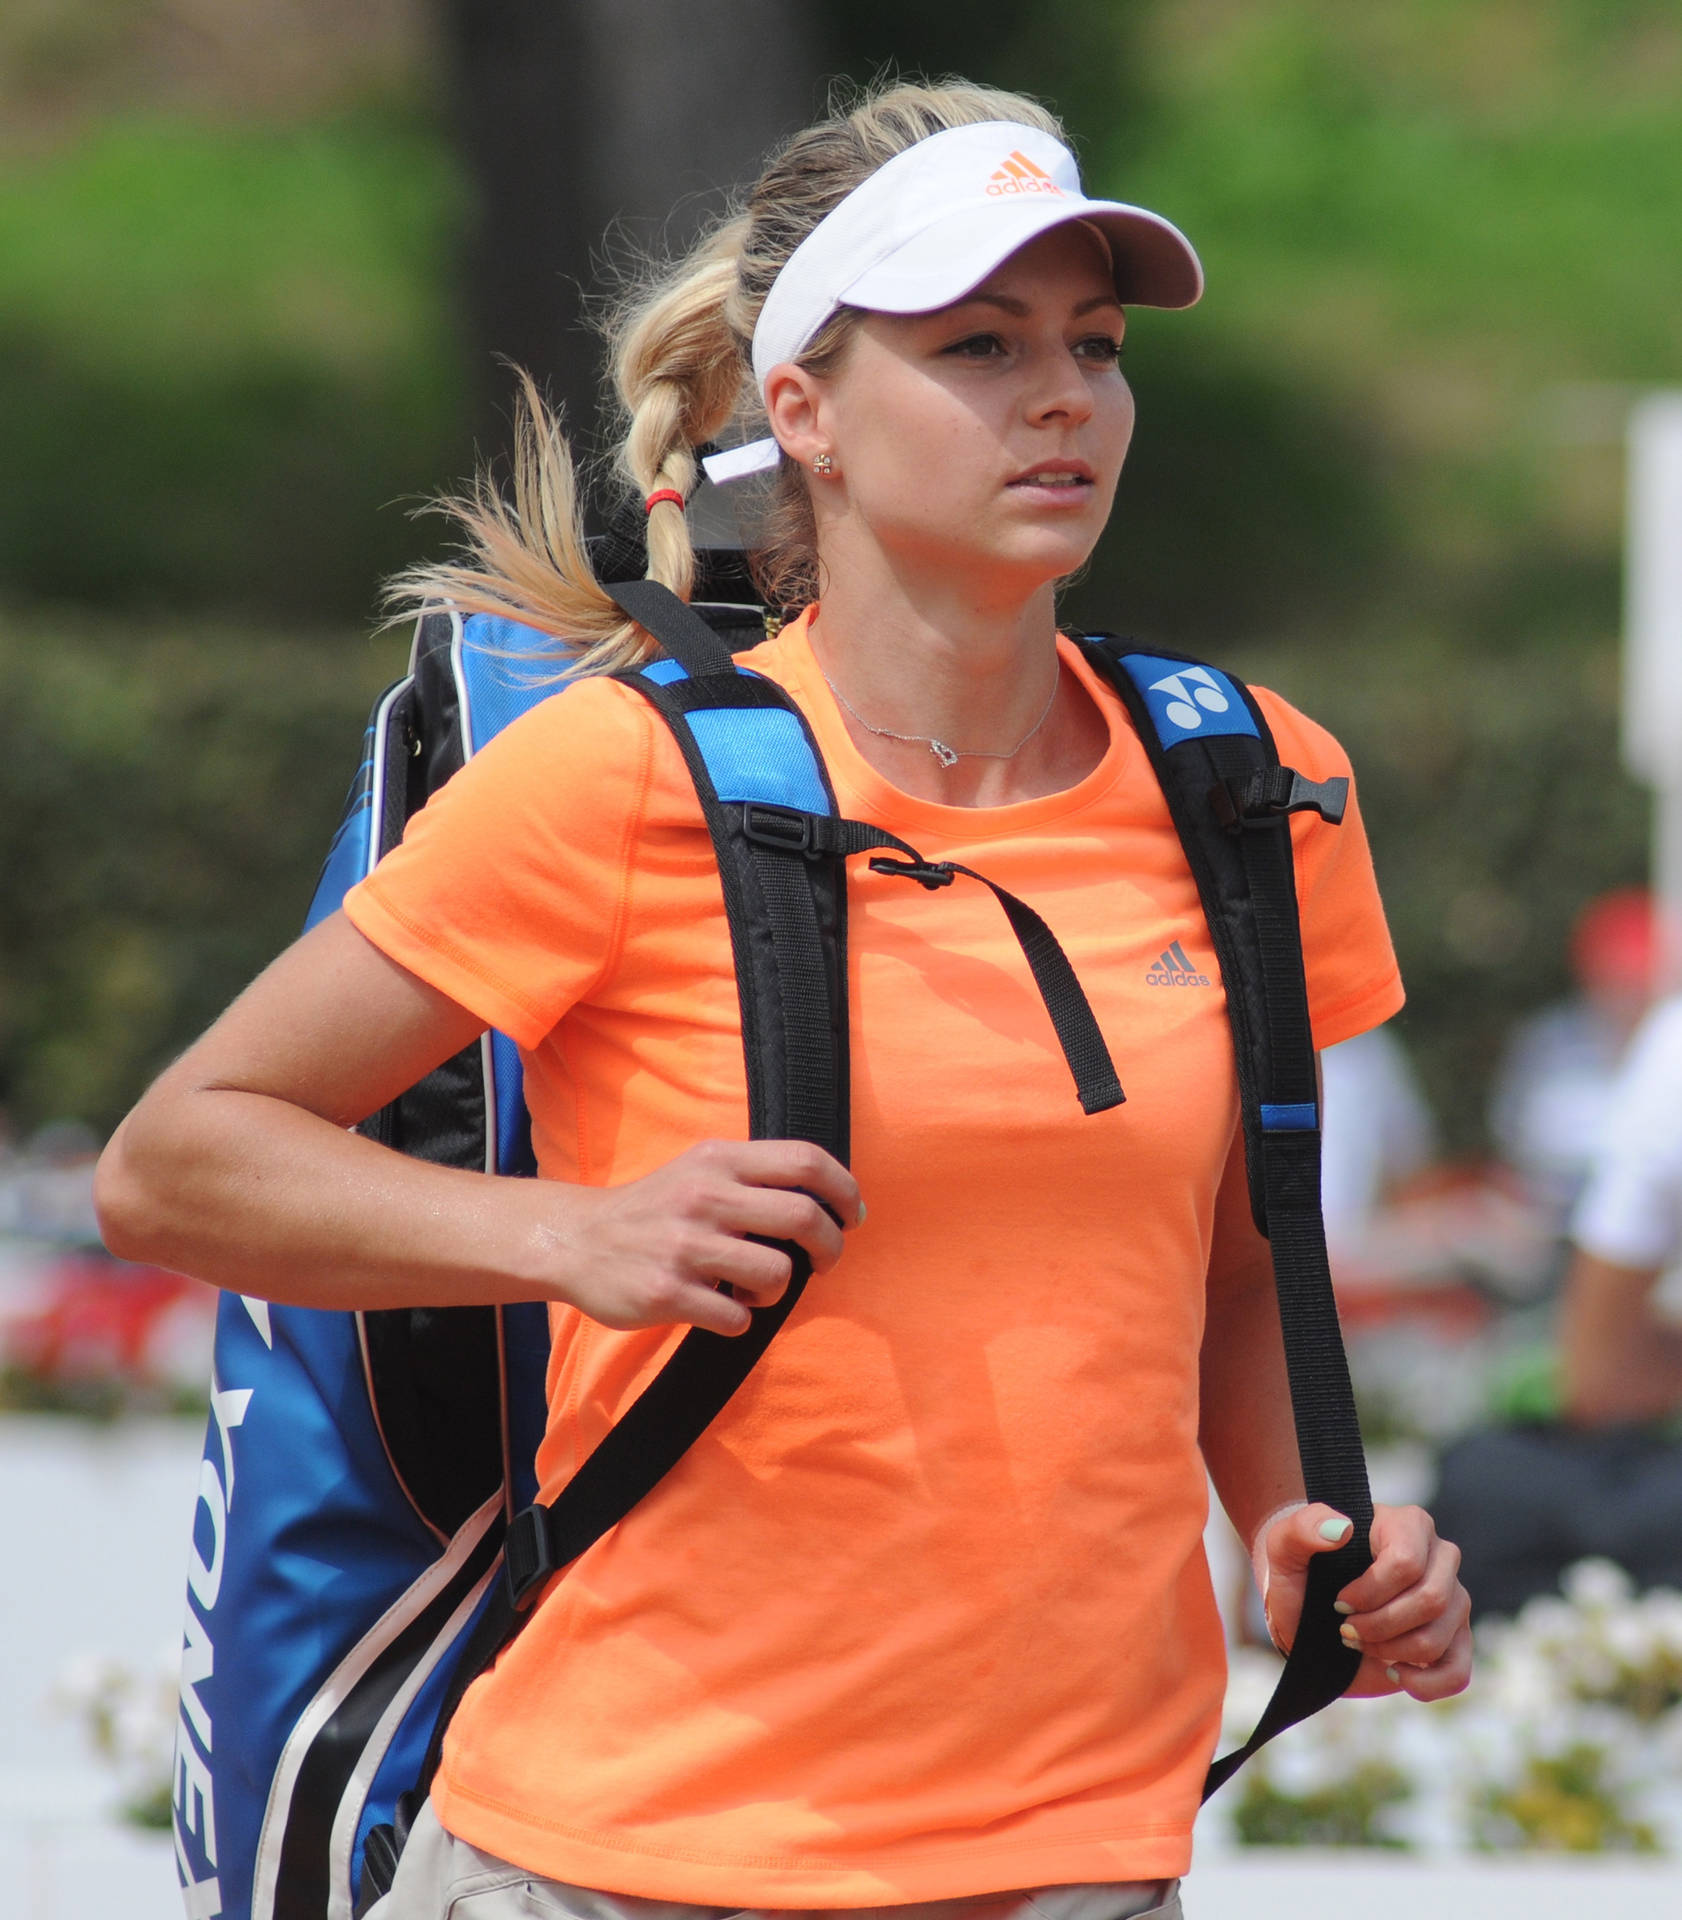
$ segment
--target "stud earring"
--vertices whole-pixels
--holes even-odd
[[[828,452],[823,452],[816,455],[812,462],[812,471],[815,476],[826,478],[833,477],[836,469],[833,456]]]

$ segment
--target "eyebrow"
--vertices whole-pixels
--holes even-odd
[[[965,296],[953,304],[959,307],[978,304],[990,305],[1014,317],[1026,317],[1030,310],[1028,303],[1013,297],[989,293],[979,292]],[[1079,304],[1073,311],[1073,317],[1082,317],[1089,313],[1102,308],[1122,309],[1123,303],[1114,292],[1089,299]]]

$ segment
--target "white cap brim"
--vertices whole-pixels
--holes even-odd
[[[1195,304],[1205,289],[1201,263],[1186,237],[1164,217],[1124,203],[1067,197],[1030,199],[1001,210],[987,205],[956,210],[940,218],[855,279],[841,291],[841,304],[894,314],[935,311],[964,297],[1027,243],[1058,226],[1081,220],[1101,231],[1111,247],[1118,298],[1124,303],[1179,310]]]

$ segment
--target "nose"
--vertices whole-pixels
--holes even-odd
[[[1072,424],[1082,424],[1092,416],[1094,400],[1088,371],[1066,343],[1059,341],[1040,352],[1035,358],[1034,373],[1027,398],[1028,417],[1036,421],[1062,420]]]

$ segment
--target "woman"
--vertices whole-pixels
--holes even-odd
[[[691,1323],[732,1334],[783,1291],[794,1241],[820,1276],[746,1387],[655,1495],[548,1589],[529,1627],[464,1700],[381,1920],[444,1914],[465,1891],[578,1915],[989,1902],[1098,1920],[1172,1912],[1223,1692],[1222,1640],[1201,1551],[1206,1464],[1255,1558],[1276,1637],[1289,1644],[1311,1555],[1347,1537],[1347,1519],[1303,1504],[1266,1249],[1248,1222],[1230,1043],[1218,989],[1151,994],[1145,976],[1174,940],[1215,975],[1193,881],[1124,710],[1055,629],[1054,586],[1085,562],[1104,526],[1134,420],[1118,361],[1128,301],[1189,306],[1202,284],[1190,245],[1157,215],[1086,200],[1054,122],[1031,101],[961,85],[893,88],[797,137],[766,169],[744,211],[631,308],[614,337],[628,475],[648,500],[650,573],[685,594],[694,569],[682,508],[701,446],[756,400],[775,439],[776,505],[757,563],[772,605],[815,603],[746,660],[789,690],[811,721],[845,811],[982,870],[1044,910],[1117,1050],[1128,1104],[1084,1118],[1009,930],[981,888],[928,893],[861,872],[849,881],[854,1172],[804,1143],[747,1140],[736,993],[717,871],[682,759],[645,702],[602,672],[648,651],[588,572],[563,443],[533,402],[512,509],[482,487],[465,512],[476,556],[407,584],[566,635],[583,676],[476,756],[337,916],[282,957],[146,1097],[107,1150],[99,1196],[114,1247],[242,1290],[324,1307],[540,1298],[554,1306],[543,1480],[550,1498]],[[345,1130],[491,1024],[522,1044],[542,1181],[506,1181],[404,1161]],[[1342,1595],[1366,1690],[1436,1698],[1465,1684],[1469,1646],[1455,1556],[1417,1509],[1379,1510],[1374,1567]],[[1358,822],[1297,836],[1310,994],[1322,1046],[1387,1018],[1401,996]],[[1347,770],[1335,743],[1277,699],[1263,696],[1284,757],[1317,780]]]

